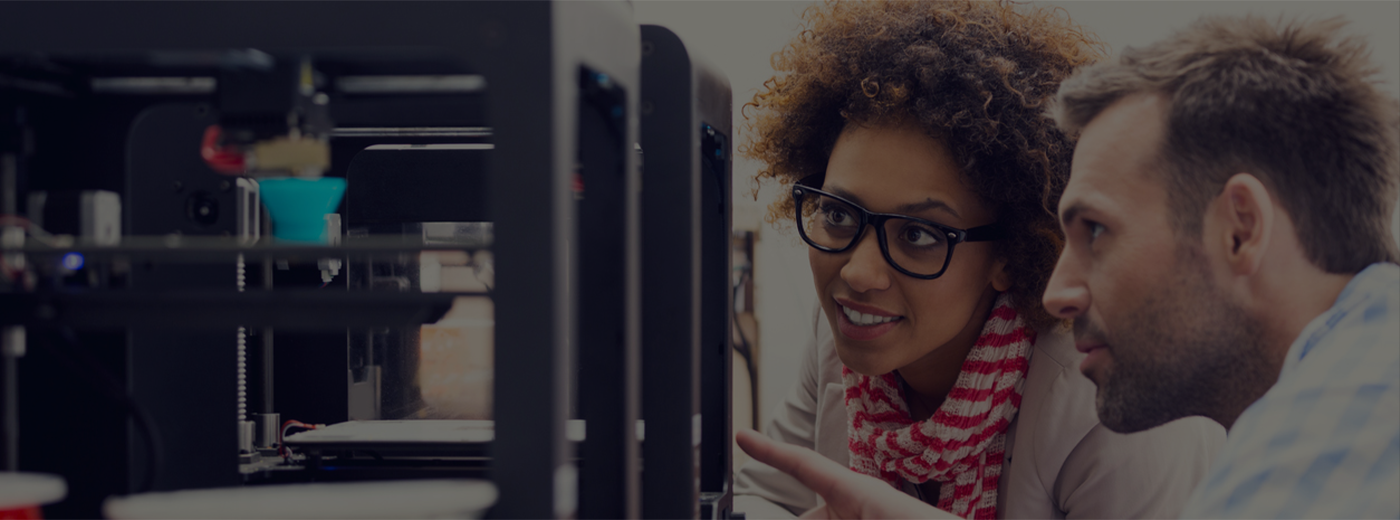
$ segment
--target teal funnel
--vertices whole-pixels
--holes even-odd
[[[325,215],[335,211],[346,189],[345,178],[329,177],[311,179],[284,177],[280,178],[266,178],[259,181],[260,198],[268,210],[272,224],[273,236],[279,240],[323,243],[327,242]]]

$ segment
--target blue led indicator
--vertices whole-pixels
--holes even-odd
[[[61,265],[69,270],[75,271],[82,268],[85,262],[84,256],[76,252],[64,254],[61,260]]]

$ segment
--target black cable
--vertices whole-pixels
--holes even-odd
[[[84,379],[97,380],[107,395],[117,401],[134,420],[146,447],[148,466],[140,485],[134,492],[140,493],[153,491],[158,472],[163,463],[164,455],[161,449],[162,443],[155,423],[147,411],[141,407],[91,353],[82,348],[71,328],[63,327],[59,331],[64,341],[54,343],[63,351],[63,358],[69,362],[81,362],[82,366],[79,370],[85,369],[93,377]]]
[[[742,350],[739,345],[734,345],[734,349],[744,358],[750,381],[751,413],[751,425],[755,430],[760,429],[757,388],[757,376],[753,359],[752,347],[747,338],[740,323],[737,308],[732,306],[734,325],[742,344]],[[749,269],[741,271],[740,278],[733,288],[731,300],[736,299],[744,285],[745,280],[749,279]]]

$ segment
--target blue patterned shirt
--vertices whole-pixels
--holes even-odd
[[[1278,380],[1268,392],[1244,411],[1229,433],[1226,443],[1207,476],[1192,494],[1183,512],[1183,518],[1400,518],[1400,265],[1379,262],[1368,267],[1350,281],[1331,308],[1310,322],[1290,347]]]

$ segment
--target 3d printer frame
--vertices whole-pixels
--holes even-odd
[[[687,516],[696,516],[702,499],[707,517],[728,516],[729,254],[729,87],[721,75],[691,58],[678,38],[661,28],[635,28],[621,3],[447,3],[257,4],[198,2],[10,4],[0,22],[0,105],[8,119],[0,129],[0,148],[15,179],[11,194],[35,187],[108,189],[126,194],[125,235],[208,234],[238,233],[237,223],[217,221],[194,227],[153,210],[204,193],[217,203],[236,204],[226,179],[210,175],[173,183],[151,171],[198,172],[197,163],[160,145],[190,140],[188,131],[220,116],[203,80],[156,82],[122,92],[96,92],[94,78],[213,78],[253,48],[275,59],[296,56],[354,67],[357,53],[384,68],[363,75],[468,73],[486,79],[485,93],[425,91],[357,101],[348,89],[328,90],[330,115],[342,137],[367,135],[365,129],[427,129],[438,134],[488,126],[494,148],[487,161],[488,210],[495,227],[496,275],[495,431],[490,475],[501,493],[493,518],[563,516],[576,499],[583,517]],[[101,354],[119,372],[130,397],[151,404],[159,423],[231,419],[234,404],[189,408],[190,400],[232,388],[233,348],[180,349],[192,341],[230,341],[233,335],[188,332],[242,326],[285,330],[424,323],[443,313],[453,294],[229,292],[220,269],[205,265],[131,278],[126,290],[97,293],[56,290],[0,293],[0,321],[35,331],[57,328],[94,329],[82,339],[119,347]],[[130,492],[143,471],[141,451],[126,415],[99,407],[67,424],[84,427],[35,451],[28,435],[18,463],[49,459],[79,438],[110,454],[111,468],[75,473],[74,491],[93,486],[56,515],[93,516],[101,494]],[[261,263],[269,290],[272,258],[325,256],[327,249],[189,244],[176,248],[131,241],[115,248],[84,248],[91,261],[146,262],[145,266],[228,260],[240,254]],[[232,428],[199,426],[174,445],[182,461],[155,484],[159,490],[238,483]],[[573,384],[593,442],[581,444],[578,490],[568,480],[573,455],[563,433]],[[394,59],[425,51],[465,70],[411,70]],[[650,162],[644,191],[634,144],[640,122],[649,127],[640,140]],[[640,447],[630,425],[645,416],[652,441]],[[24,248],[35,261],[76,248]],[[640,479],[642,448],[649,462],[644,506]],[[20,397],[31,411],[46,398],[31,392]],[[49,422],[62,415],[43,409],[32,414]],[[149,127],[151,132],[132,131],[138,117]],[[73,146],[87,147],[87,155],[66,153]],[[367,253],[344,245],[336,254]]]

